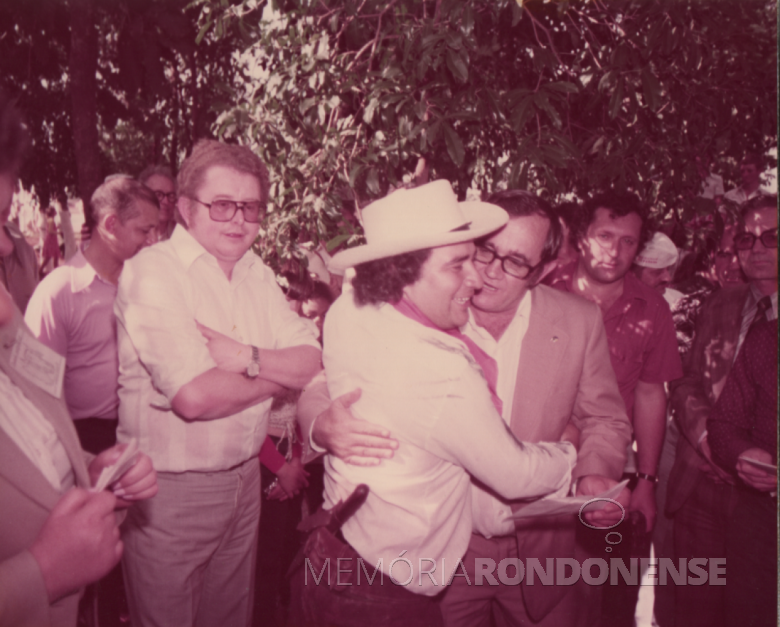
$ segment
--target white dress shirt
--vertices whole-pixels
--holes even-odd
[[[118,441],[127,442],[132,437],[138,437],[140,448],[150,456],[157,470],[170,472],[226,470],[246,461],[258,453],[265,438],[271,399],[225,418],[185,421],[171,410],[170,403],[181,387],[216,366],[208,351],[205,339],[196,327],[196,321],[243,343],[267,349],[276,349],[304,345],[320,348],[315,333],[289,307],[272,273],[253,252],[249,251],[237,262],[229,281],[214,258],[182,226],[177,226],[170,239],[143,250],[125,263],[119,284],[115,307],[117,317],[120,372]]]
[[[522,298],[514,317],[498,341],[486,330],[478,325],[470,311],[469,320],[462,331],[479,345],[485,352],[496,360],[498,367],[497,393],[502,402],[502,417],[508,426],[510,423],[520,358],[520,349],[529,325],[532,299],[530,289]],[[510,506],[477,484],[472,484],[472,504],[473,530],[487,538],[512,534],[515,529]]]
[[[382,571],[403,583],[409,578],[409,567],[402,562],[389,569],[399,555],[411,562],[414,571],[406,589],[417,594],[434,595],[442,591],[444,570],[447,579],[466,551],[472,531],[471,508],[471,475],[508,498],[536,497],[568,486],[577,451],[569,444],[522,444],[516,441],[495,409],[481,370],[462,341],[404,316],[391,305],[356,307],[351,293],[341,296],[329,311],[324,330],[324,362],[331,399],[359,387],[363,391],[360,400],[350,407],[355,416],[385,427],[401,442],[393,457],[371,468],[352,466],[330,455],[325,458],[325,508],[330,508],[350,495],[357,485],[364,482],[371,488],[366,503],[341,527],[345,538],[365,560],[370,573],[382,558]],[[420,575],[421,559],[423,569],[435,568],[435,585],[428,575]]]

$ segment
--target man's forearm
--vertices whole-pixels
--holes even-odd
[[[666,421],[666,396],[663,384],[647,383],[639,381],[636,388],[634,411],[634,429],[637,446],[637,468],[638,472],[656,476],[658,463],[664,440]]]
[[[280,349],[271,350],[267,349],[259,349],[259,360],[260,368],[259,377],[287,388],[300,389],[306,386],[309,382],[321,369],[321,351],[313,346],[303,345]]]
[[[181,387],[172,400],[172,408],[176,413],[189,420],[208,420],[221,418],[232,415],[267,400],[284,389],[283,386],[260,377],[250,379],[242,375],[229,372],[214,367]]]
[[[303,439],[308,441],[312,426],[319,415],[329,409],[331,404],[331,400],[328,392],[327,381],[323,371],[314,377],[299,399],[297,409],[297,418]]]

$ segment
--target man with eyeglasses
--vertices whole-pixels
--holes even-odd
[[[574,434],[579,440],[578,462],[573,471],[577,494],[597,494],[614,485],[622,473],[631,430],[610,363],[606,337],[597,306],[538,283],[553,268],[562,237],[558,218],[548,204],[533,194],[518,189],[492,194],[486,201],[505,209],[511,218],[503,229],[476,244],[474,264],[484,285],[472,298],[469,319],[462,331],[498,362],[497,392],[503,403],[502,416],[516,438],[524,442],[557,441]],[[600,588],[592,586],[528,586],[525,578],[520,586],[496,585],[468,585],[463,577],[454,578],[441,603],[446,626],[484,624],[493,615],[501,614],[506,624],[564,625],[590,624],[598,619]],[[476,559],[492,558],[497,565],[503,558],[539,558],[544,565],[548,557],[586,558],[581,546],[575,544],[576,516],[539,519],[516,527],[509,515],[517,506],[476,485],[472,486],[473,533],[463,562],[471,582],[475,580]],[[316,406],[311,389],[299,405],[299,416],[306,432],[314,417],[313,441],[344,458],[370,463],[365,457],[392,455],[392,449],[374,426],[344,414],[342,399],[329,408],[327,399]],[[585,516],[594,525],[605,526],[619,522],[621,511],[613,505]],[[627,505],[627,490],[619,499]]]
[[[151,165],[144,169],[138,176],[138,181],[153,191],[158,200],[160,209],[158,232],[159,240],[165,240],[169,239],[176,224],[176,206],[177,198],[175,180],[169,167],[162,165]]]
[[[685,364],[685,375],[671,390],[671,407],[682,436],[679,441],[674,466],[670,477],[666,511],[674,516],[675,553],[678,558],[706,557],[733,560],[728,551],[728,527],[738,505],[739,491],[735,485],[736,479],[712,461],[705,425],[723,389],[735,359],[751,327],[765,321],[777,320],[777,197],[760,195],[749,201],[743,208],[734,243],[740,265],[749,283],[724,288],[714,293],[705,304],[697,323],[693,345]],[[677,586],[676,591],[675,624],[714,627],[732,625],[727,616],[726,592],[722,586]],[[744,624],[752,624],[749,616],[743,616]]]
[[[160,472],[158,497],[132,510],[126,524],[124,566],[133,625],[247,625],[251,622],[253,580],[260,507],[260,476],[257,456],[265,437],[272,396],[286,388],[302,388],[320,368],[321,352],[315,334],[289,307],[269,268],[250,249],[258,234],[270,187],[266,167],[248,148],[203,139],[183,164],[178,177],[178,210],[184,223],[176,226],[170,239],[144,251],[124,267],[116,304],[120,362],[119,441],[137,438]]]

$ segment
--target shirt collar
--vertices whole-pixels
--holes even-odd
[[[752,298],[752,303],[746,303],[746,306],[756,306],[759,300],[765,296],[753,283],[749,283],[749,293]],[[775,317],[777,317],[778,303],[778,292],[774,292],[770,297],[771,304]]]
[[[487,330],[486,330],[477,323],[473,313],[473,308],[470,306],[468,311],[469,315],[469,320],[460,328],[461,332],[473,338],[476,336],[480,338],[488,339],[495,343],[498,343]],[[532,298],[531,293],[533,287],[526,291],[519,304],[510,324],[505,331],[501,338],[508,336],[511,328],[518,320],[524,318],[528,319],[530,315]]]
[[[87,260],[83,253],[83,249],[79,249],[72,259],[67,264],[72,268],[71,273],[71,289],[74,294],[88,288],[98,276],[96,271]]]
[[[199,258],[204,257],[208,259],[217,266],[217,259],[210,253],[190,234],[188,230],[181,225],[177,224],[169,240],[170,244],[187,270]],[[257,261],[257,257],[250,248],[236,264],[233,270],[233,280],[236,281],[243,279],[251,266]]]
[[[647,298],[645,294],[645,289],[652,289],[641,282],[630,269],[624,276],[623,293],[620,300],[623,299],[632,299],[636,298],[647,302]]]

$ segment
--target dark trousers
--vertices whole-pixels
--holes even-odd
[[[87,587],[85,594],[80,603],[80,624],[89,626],[98,624],[102,627],[120,626],[127,617],[127,603],[124,590],[124,583],[120,565],[119,564],[101,580]],[[96,455],[116,444],[116,432],[118,419],[82,418],[73,421],[77,432],[82,449]]]
[[[86,418],[74,420],[74,425],[76,429],[82,448],[90,453],[97,454],[115,445],[116,443],[116,431],[118,423],[118,419]]]
[[[745,627],[768,627],[777,625],[777,500],[764,493],[751,492],[739,490],[736,508],[729,520],[726,544],[727,559],[725,595],[727,624]]]
[[[441,595],[430,597],[409,592],[406,588],[392,583],[388,575],[375,570],[375,566],[364,560],[365,573],[359,565],[359,555],[349,544],[320,527],[313,531],[306,544],[306,561],[292,575],[293,596],[301,599],[302,616],[292,616],[290,624],[297,626],[318,627],[366,627],[441,627],[442,619],[439,604]]]

